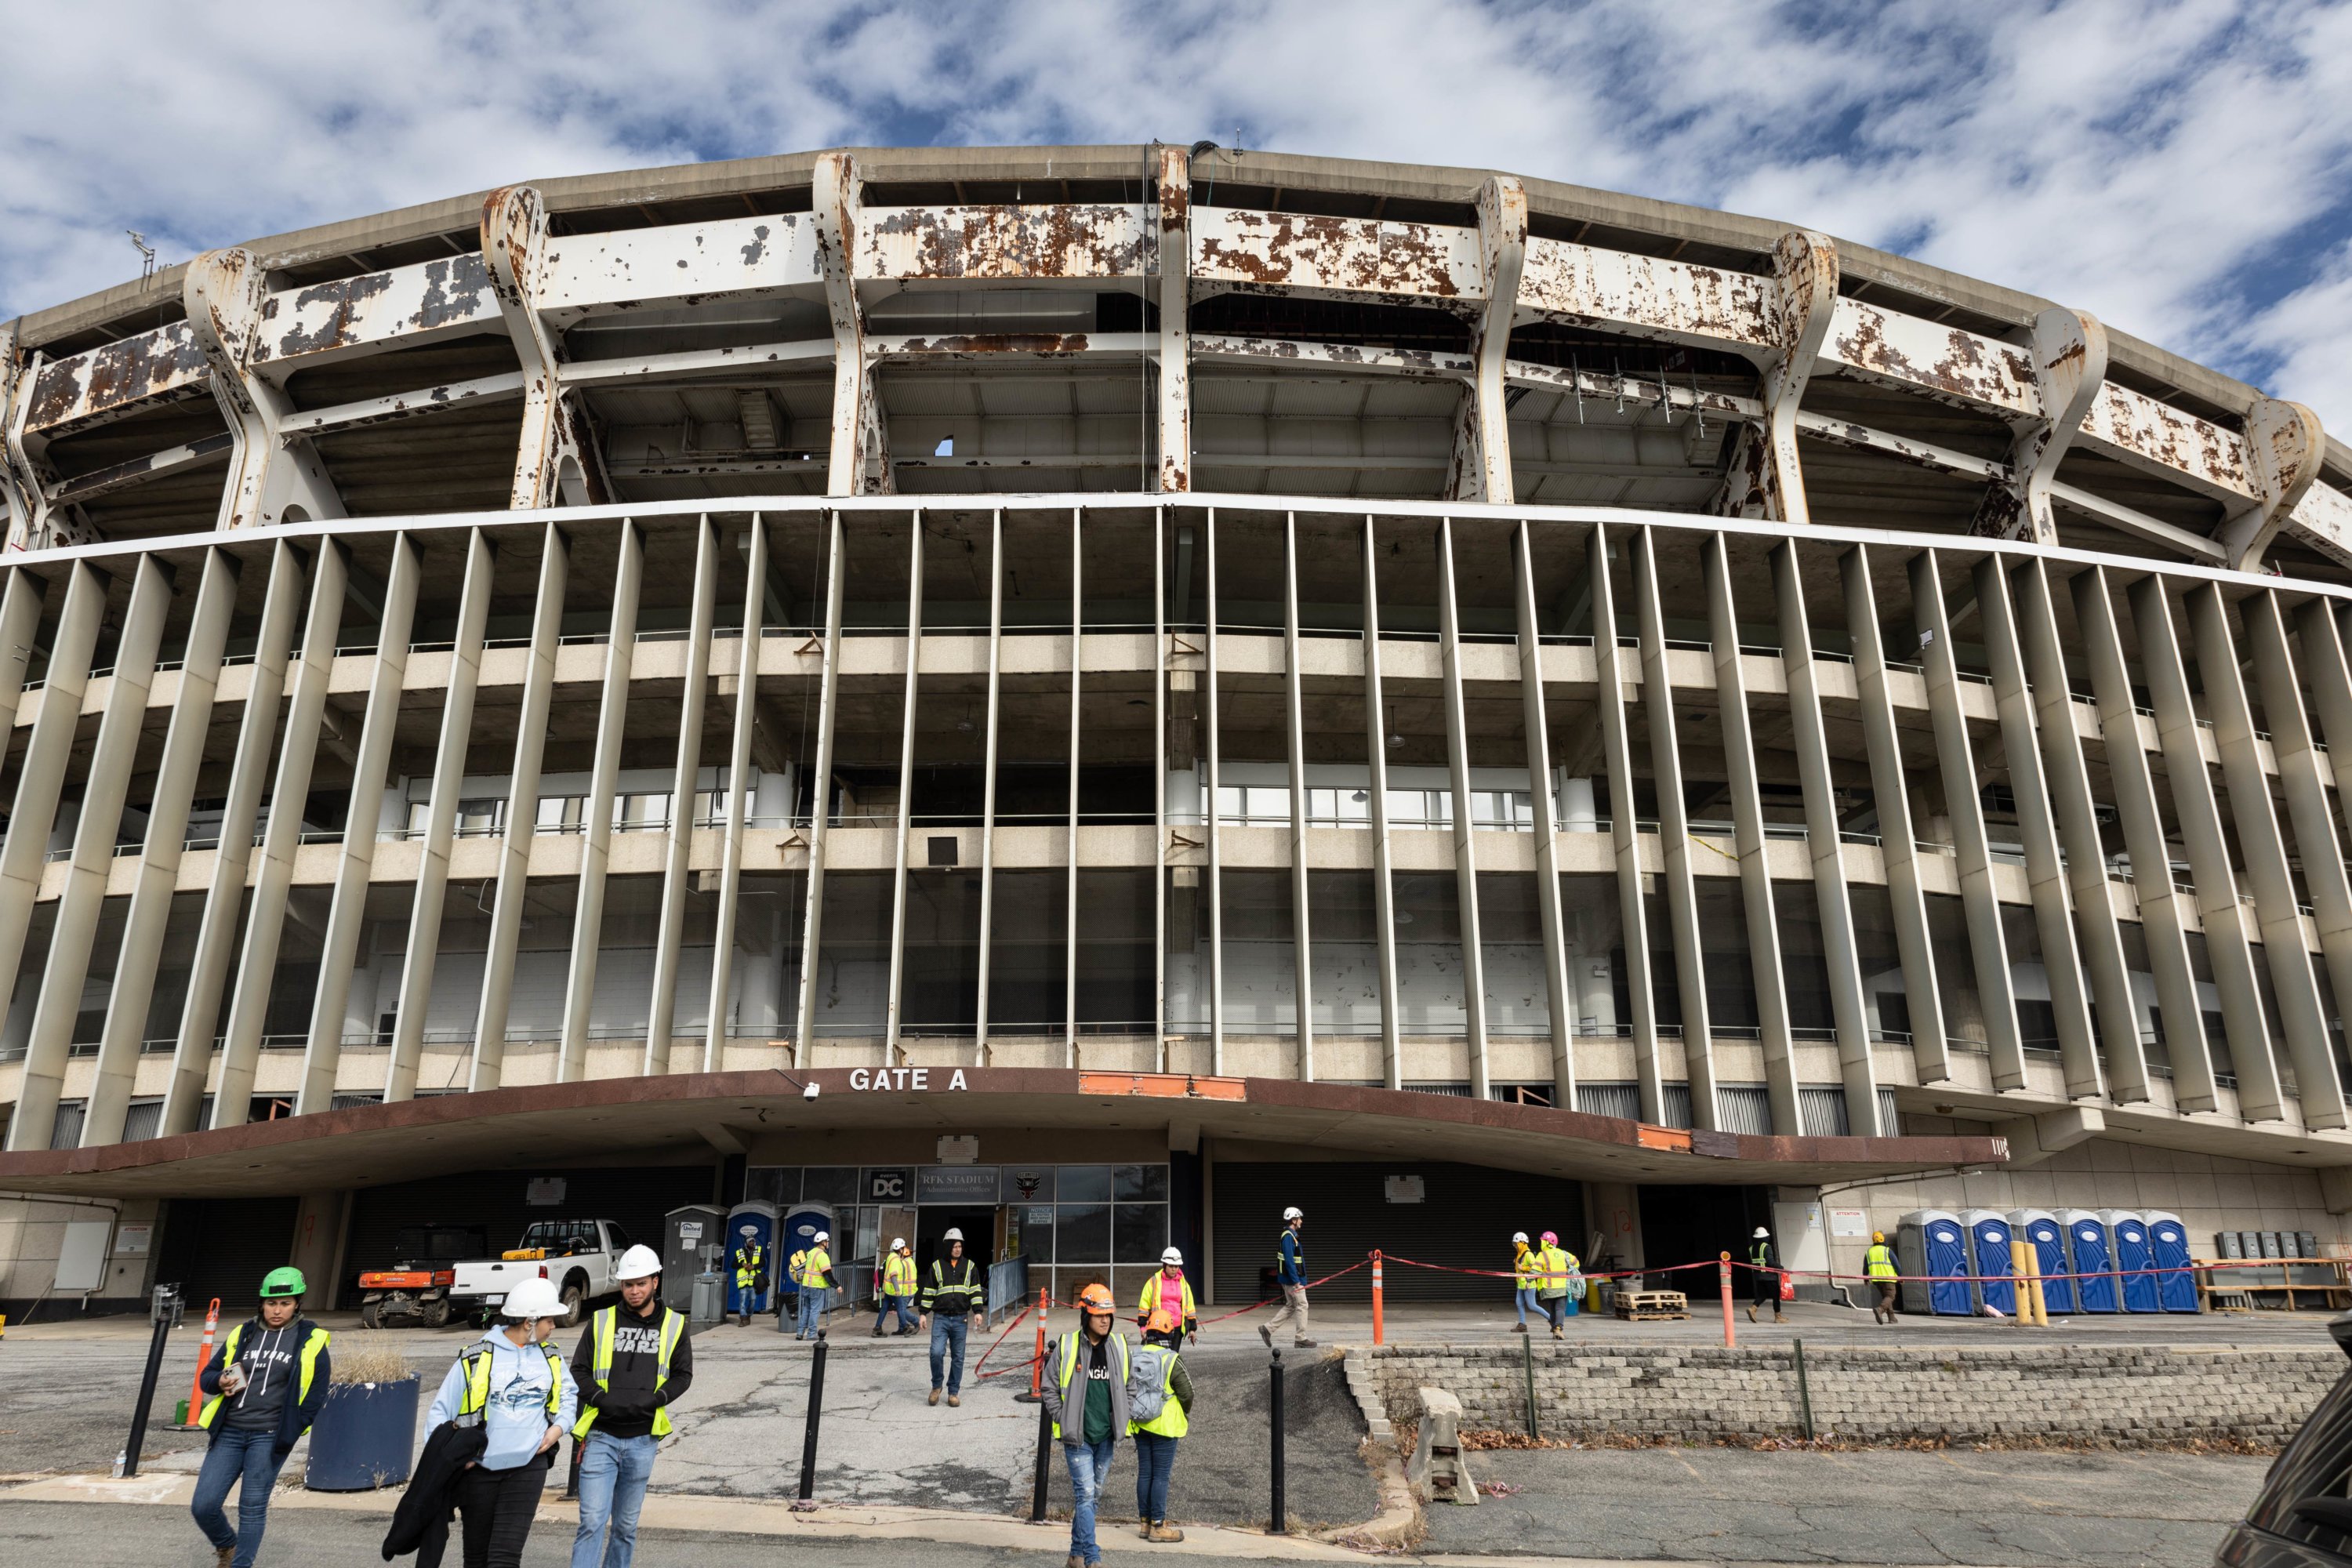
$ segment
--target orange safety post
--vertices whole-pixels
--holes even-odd
[[[1722,1307],[1725,1347],[1731,1349],[1735,1344],[1734,1313],[1731,1265],[1728,1251],[1719,1252],[1718,1268]]]
[[[1375,1346],[1383,1345],[1383,1303],[1382,1253],[1375,1248],[1370,1255],[1371,1284],[1372,1337]]]
[[[210,1359],[222,1303],[218,1298],[213,1298],[209,1303],[201,1346],[186,1408],[184,1428],[192,1428],[197,1426],[197,1416],[202,1405],[201,1373]]]

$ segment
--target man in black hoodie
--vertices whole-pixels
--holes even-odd
[[[196,1420],[210,1435],[191,1504],[191,1512],[215,1551],[218,1568],[251,1568],[263,1538],[270,1493],[293,1445],[313,1422],[332,1380],[328,1332],[299,1313],[307,1283],[299,1268],[273,1269],[263,1280],[257,1317],[234,1328],[198,1377],[205,1399]],[[222,1507],[232,1484],[239,1486],[238,1529],[229,1529]]]
[[[583,1446],[578,1484],[579,1521],[571,1562],[579,1568],[630,1568],[637,1522],[660,1438],[672,1432],[667,1407],[688,1391],[692,1380],[692,1352],[684,1318],[660,1302],[660,1259],[648,1247],[630,1247],[614,1270],[622,1300],[593,1314],[576,1350],[572,1366],[582,1408],[572,1434]]]

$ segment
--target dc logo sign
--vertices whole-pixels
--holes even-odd
[[[903,1199],[908,1192],[908,1179],[904,1171],[877,1171],[869,1173],[867,1197],[873,1201],[890,1201]]]

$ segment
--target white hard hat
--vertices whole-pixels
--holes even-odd
[[[1183,1261],[1181,1251],[1172,1246],[1163,1250],[1160,1259],[1163,1266],[1181,1268]]]
[[[1282,1216],[1285,1222],[1303,1218],[1303,1212],[1295,1205],[1285,1209]]]
[[[965,1239],[960,1228],[951,1227],[945,1232],[942,1238],[943,1242],[961,1242]]]
[[[1529,1238],[1527,1233],[1523,1231],[1514,1232],[1511,1240],[1515,1245],[1525,1245],[1528,1243]]]
[[[907,1245],[903,1237],[893,1237],[889,1248],[894,1251],[904,1248]]]
[[[555,1285],[544,1278],[525,1279],[509,1293],[500,1310],[502,1317],[525,1321],[562,1316],[565,1309]]]
[[[625,1282],[657,1276],[662,1272],[662,1263],[658,1256],[647,1246],[637,1244],[629,1247],[621,1258],[614,1269],[614,1279]]]
[[[1753,1233],[1753,1239],[1764,1239],[1769,1237],[1769,1233],[1768,1227],[1759,1226]]]
[[[740,1234],[745,1237],[754,1237],[757,1233],[756,1226],[750,1224],[746,1224],[740,1227]]]
[[[813,1241],[819,1244],[824,1243],[830,1239],[829,1233],[820,1230],[814,1235]]]

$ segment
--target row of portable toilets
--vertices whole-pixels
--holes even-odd
[[[1901,1304],[1906,1312],[1979,1317],[1986,1307],[2005,1317],[2019,1310],[2011,1249],[2012,1238],[2033,1247],[2049,1313],[2197,1312],[2200,1309],[2185,1226],[2173,1214],[2021,1208],[2013,1210],[1915,1211],[1900,1218],[1896,1245]]]
[[[716,1266],[723,1279],[723,1310],[729,1314],[774,1310],[779,1296],[797,1293],[785,1287],[785,1264],[792,1253],[812,1247],[815,1235],[832,1229],[834,1206],[819,1203],[782,1205],[757,1199],[739,1203],[729,1211],[709,1205],[691,1205],[671,1211],[665,1218],[663,1247],[665,1303],[679,1312],[689,1309],[693,1279],[701,1270],[707,1248],[718,1247]],[[748,1226],[764,1258],[761,1278],[748,1291],[739,1283],[731,1260]],[[845,1257],[846,1247],[835,1243],[829,1249],[836,1259]]]

